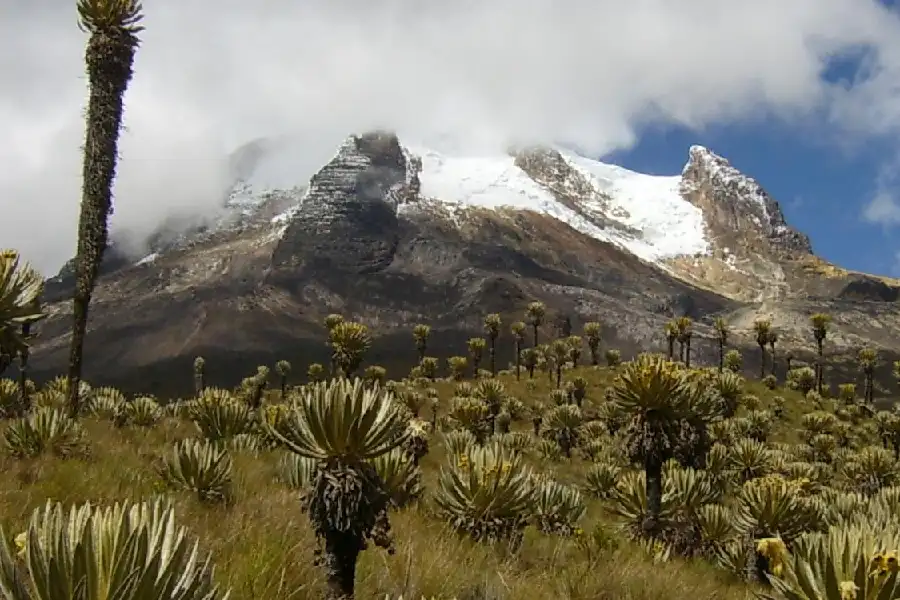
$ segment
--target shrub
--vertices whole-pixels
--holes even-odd
[[[68,457],[82,449],[83,430],[77,422],[69,417],[63,409],[51,407],[40,407],[29,416],[14,420],[3,434],[5,445],[11,454],[20,458],[32,458],[48,452],[61,457]]]
[[[65,510],[61,504],[47,503],[45,507],[35,510],[24,538],[23,559],[19,559],[10,553],[5,532],[0,528],[0,588],[8,600],[103,600],[109,598],[124,600],[178,599],[183,600],[217,600],[226,598],[213,581],[214,569],[209,558],[200,558],[197,542],[189,543],[184,528],[176,527],[173,507],[160,500],[149,503],[129,504],[100,508],[87,504]]]

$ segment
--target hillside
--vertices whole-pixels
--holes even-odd
[[[443,356],[459,352],[468,336],[480,334],[482,316],[492,311],[516,320],[529,300],[545,302],[553,320],[568,315],[576,329],[586,320],[603,322],[605,343],[623,350],[663,348],[662,326],[671,316],[688,315],[696,321],[695,350],[699,360],[711,360],[714,344],[704,342],[712,317],[723,316],[737,328],[734,343],[754,348],[746,331],[759,316],[771,317],[783,351],[809,351],[808,315],[824,310],[836,317],[827,352],[840,357],[870,343],[890,359],[900,347],[892,332],[898,324],[898,282],[840,270],[815,256],[808,238],[787,225],[777,203],[755,182],[706,148],[692,147],[682,174],[669,177],[645,175],[591,160],[560,148],[521,148],[500,156],[457,156],[403,142],[391,134],[373,133],[348,138],[332,160],[308,181],[273,186],[256,176],[279,149],[257,141],[235,156],[236,183],[217,214],[192,224],[168,223],[151,241],[147,257],[131,257],[111,246],[95,297],[86,345],[86,378],[124,385],[140,379],[145,390],[173,390],[189,384],[189,377],[173,378],[172,372],[188,373],[193,356],[204,355],[215,375],[236,384],[239,364],[266,363],[282,358],[304,362],[327,359],[322,318],[335,311],[369,325],[378,338],[370,360],[396,370],[407,370],[415,358],[408,330],[419,321],[433,326],[432,353]],[[51,316],[44,324],[31,362],[38,375],[56,373],[66,364],[72,273],[68,266],[46,288]],[[510,360],[510,342],[502,345],[501,361]],[[747,367],[754,370],[752,349],[747,355]]]
[[[732,377],[738,412],[731,418],[716,417],[709,423],[709,460],[703,471],[671,464],[665,468],[665,545],[643,546],[633,533],[648,509],[641,469],[626,459],[630,429],[619,427],[625,417],[606,396],[627,364],[617,370],[587,367],[563,369],[566,383],[584,379],[586,394],[577,407],[567,402],[544,373],[519,381],[508,371],[485,381],[407,380],[395,383],[398,403],[439,427],[428,433],[418,467],[401,451],[377,471],[396,500],[389,513],[395,552],[389,554],[373,546],[361,554],[356,577],[356,599],[396,600],[400,598],[477,599],[665,600],[690,597],[706,600],[751,600],[760,586],[742,579],[753,575],[756,538],[778,530],[789,544],[831,526],[838,536],[863,519],[874,525],[886,518],[882,540],[896,533],[897,464],[892,451],[899,447],[895,432],[890,450],[877,446],[877,427],[897,427],[897,417],[868,421],[862,403],[809,400],[790,388],[768,389],[756,381]],[[90,501],[96,507],[163,496],[173,503],[177,525],[186,527],[187,540],[199,539],[201,557],[210,553],[220,594],[229,588],[234,600],[302,600],[326,597],[326,569],[315,563],[316,536],[301,505],[315,475],[311,463],[272,443],[247,407],[248,396],[212,389],[207,395],[160,407],[151,399],[127,398],[114,390],[96,388],[85,393],[85,412],[77,423],[54,411],[65,399],[58,381],[34,393],[35,415],[55,414],[60,427],[27,429],[24,438],[20,419],[0,423],[0,436],[6,444],[0,462],[7,476],[0,484],[0,524],[9,539],[25,529],[30,515],[50,498],[68,507]],[[466,441],[481,421],[465,418],[464,404],[484,405],[486,389],[499,394],[512,431],[489,438],[483,448],[505,447],[515,472],[527,468],[529,484],[548,491],[517,512],[528,517],[521,525],[524,537],[519,547],[473,541],[464,526],[456,532],[435,501],[448,493],[445,471],[465,470],[458,453],[478,454],[480,446]],[[502,518],[511,519],[510,496],[495,489],[462,504],[461,514],[476,514],[480,501],[492,500]],[[563,455],[559,431],[568,427],[577,442],[570,458]],[[281,400],[274,379],[266,399],[266,413],[277,412]],[[683,532],[697,531],[697,542],[684,558]],[[16,397],[0,387],[0,405],[9,408]],[[200,445],[209,462],[190,455],[190,441]],[[163,465],[179,459],[182,470],[167,475]],[[290,387],[295,408],[307,390]],[[500,485],[500,491],[525,485],[516,478]],[[543,416],[540,436],[533,433],[534,416]],[[845,577],[860,582],[869,571],[851,572]],[[723,401],[714,385],[708,390],[720,405]]]

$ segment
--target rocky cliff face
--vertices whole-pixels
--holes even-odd
[[[549,191],[558,202],[571,210],[577,215],[612,235],[628,239],[636,239],[642,237],[642,231],[623,222],[630,215],[623,207],[614,202],[614,198],[594,184],[584,172],[577,169],[557,149],[541,147],[531,147],[515,153],[515,165],[536,182]]]
[[[291,212],[288,224],[275,248],[272,266],[286,285],[301,274],[309,277],[340,275],[352,276],[381,271],[391,264],[400,239],[398,210],[401,204],[415,201],[418,194],[418,174],[415,162],[401,147],[395,136],[383,132],[350,137],[339,150],[337,156],[311,179],[308,190],[300,203]]]
[[[140,261],[111,251],[95,297],[88,334],[86,376],[99,381],[167,391],[189,388],[192,357],[203,354],[214,378],[228,385],[258,365],[286,357],[298,364],[327,360],[322,319],[333,311],[368,324],[378,337],[370,361],[394,368],[408,368],[414,356],[408,328],[419,321],[433,325],[432,354],[443,356],[464,352],[465,338],[480,334],[483,314],[498,311],[507,323],[519,318],[528,301],[543,300],[552,314],[569,316],[576,328],[589,319],[604,322],[607,342],[628,352],[664,347],[660,331],[665,320],[682,313],[696,319],[697,358],[712,358],[710,321],[721,314],[736,324],[735,342],[753,345],[748,330],[759,316],[772,318],[785,346],[809,347],[808,315],[821,309],[836,315],[830,350],[838,352],[869,342],[891,352],[898,344],[890,333],[900,322],[895,304],[900,288],[892,281],[846,272],[813,257],[808,239],[788,226],[778,206],[759,185],[704,148],[693,147],[682,176],[652,178],[553,148],[528,148],[500,157],[455,157],[404,146],[392,133],[376,132],[349,137],[329,162],[306,183],[273,190],[252,180],[254,169],[272,148],[258,141],[238,157],[240,176],[218,215],[201,230],[181,230]],[[70,277],[65,271],[48,286],[49,318],[42,326],[32,365],[48,374],[63,369],[68,344]],[[510,359],[508,343],[501,348],[501,362]]]
[[[700,146],[692,146],[689,151],[689,160],[682,172],[681,194],[702,210],[713,239],[720,240],[719,245],[730,243],[734,249],[743,247],[748,250],[780,257],[796,258],[814,253],[809,238],[788,225],[778,203],[753,179],[739,172],[725,159]]]

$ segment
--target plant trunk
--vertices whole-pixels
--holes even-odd
[[[198,396],[202,393],[205,387],[204,377],[203,373],[195,373],[194,377],[194,381],[195,393]]]
[[[770,356],[770,361],[771,365],[770,372],[771,375],[777,378],[776,371],[776,361],[775,348],[774,344],[770,344],[769,350]]]
[[[28,380],[27,374],[28,372],[28,367],[29,351],[27,348],[21,351],[20,358],[19,385],[20,399],[19,411],[22,415],[27,414],[31,407],[30,397],[27,384]]]
[[[356,536],[344,533],[332,533],[326,541],[324,555],[329,600],[348,600],[354,597],[357,560],[362,549],[362,544]]]
[[[559,388],[561,387],[562,368],[562,364],[558,363],[557,362],[556,369],[556,387]]]
[[[817,340],[817,346],[818,360],[816,366],[816,377],[817,391],[820,395],[822,393],[823,381],[824,377],[823,376],[823,340]]]
[[[496,364],[495,349],[496,339],[491,336],[490,341],[489,356],[490,368],[492,376],[496,377]]]
[[[251,398],[251,409],[257,410],[261,407],[264,389],[263,385],[257,385],[254,389]]]
[[[670,362],[674,359],[674,350],[675,340],[671,338],[667,340],[668,344],[668,356]]]
[[[679,361],[683,363],[684,362],[684,358],[685,348],[684,343],[679,341]]]
[[[521,355],[520,357],[521,349],[521,345],[519,341],[515,341],[515,360],[516,380],[518,381],[520,380],[521,362]]]
[[[90,90],[86,118],[86,134],[83,149],[83,178],[75,268],[76,285],[73,300],[73,326],[68,369],[68,402],[70,416],[77,417],[80,411],[79,391],[83,364],[83,349],[90,303],[108,238],[108,219],[112,209],[112,190],[118,155],[118,140],[123,114],[123,97],[132,76],[132,65],[138,41],[129,34],[92,33],[85,52],[85,60]]]
[[[286,398],[287,378],[287,375],[281,375],[280,380],[280,388],[281,398],[283,402]]]
[[[690,339],[686,341],[685,348],[685,363],[686,367],[690,367],[691,344]]]
[[[719,351],[719,366],[718,368],[719,372],[722,372],[724,368],[724,344],[720,339],[718,343]]]
[[[662,472],[663,462],[656,457],[650,457],[644,459],[644,466],[646,482],[645,486],[645,490],[648,502],[648,512],[643,524],[643,532],[645,537],[652,538],[656,537],[659,533],[660,519],[662,500]]]
[[[599,361],[598,352],[598,348],[596,344],[590,346],[591,362],[592,366],[598,366]]]
[[[761,357],[760,378],[762,380],[765,376],[766,357],[765,346],[760,344]]]
[[[529,375],[529,379],[533,379],[534,377],[535,366],[532,365],[527,367],[527,370]]]

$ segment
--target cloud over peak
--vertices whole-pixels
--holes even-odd
[[[116,185],[114,226],[141,236],[172,212],[206,211],[220,202],[225,179],[225,155],[254,137],[287,135],[302,141],[302,148],[287,166],[301,182],[330,157],[347,133],[378,127],[390,128],[420,140],[439,139],[446,143],[501,147],[511,142],[565,141],[598,155],[633,145],[641,126],[654,121],[695,127],[774,114],[792,120],[814,118],[862,138],[900,131],[900,17],[876,0],[690,0],[573,0],[563,3],[546,0],[384,0],[331,0],[239,2],[232,0],[156,0],[145,5],[146,27],[127,98],[119,175]],[[82,61],[84,36],[75,25],[74,5],[63,0],[28,3],[0,0],[0,69],[5,81],[0,97],[2,236],[3,244],[18,247],[42,269],[52,270],[73,253],[80,192],[80,149],[86,95]],[[854,82],[832,83],[824,75],[833,61],[865,51],[865,74]]]

